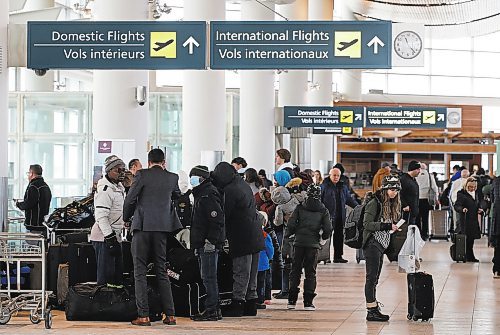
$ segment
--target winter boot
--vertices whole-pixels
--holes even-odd
[[[299,291],[300,293],[300,288],[292,288],[289,292],[288,300],[287,309],[295,309],[296,304],[298,297]]]
[[[315,298],[316,294],[314,293],[308,293],[304,292],[303,298],[304,300],[304,310],[309,311],[315,311],[316,308],[315,307],[313,303],[313,299]]]
[[[222,312],[222,316],[225,317],[239,317],[243,316],[244,302],[245,301],[237,300],[232,300],[230,304],[226,306],[223,307]]]
[[[367,315],[366,320],[369,321],[374,321],[385,322],[389,320],[389,315],[382,314],[380,310],[380,308],[377,302],[372,302],[374,303],[367,303]]]
[[[257,314],[257,299],[251,299],[246,301],[245,300],[243,311],[243,316],[256,316]]]

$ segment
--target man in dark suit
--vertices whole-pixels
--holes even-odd
[[[138,313],[138,318],[132,321],[132,325],[145,326],[150,326],[146,275],[149,255],[153,257],[156,276],[165,315],[163,323],[170,325],[176,324],[171,287],[166,271],[167,233],[183,228],[175,212],[172,200],[178,198],[181,192],[178,186],[178,175],[165,170],[165,155],[161,149],[152,149],[148,155],[148,169],[144,169],[137,172],[134,182],[125,198],[123,215],[124,221],[129,221],[133,217],[131,228],[133,235],[131,246],[134,266],[135,290]]]

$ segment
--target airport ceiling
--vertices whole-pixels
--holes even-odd
[[[350,0],[346,2],[355,15],[358,20],[368,20],[372,19],[383,20],[390,20],[394,22],[415,23],[423,23],[431,33],[433,37],[447,38],[486,35],[500,30],[500,0]]]

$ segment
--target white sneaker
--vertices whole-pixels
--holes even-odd
[[[500,279],[500,273],[498,272],[494,272],[493,277],[495,279]]]
[[[316,310],[315,306],[311,303],[306,304],[305,302],[304,306],[304,310],[309,311],[314,311]]]

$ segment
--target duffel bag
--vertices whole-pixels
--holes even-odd
[[[129,322],[137,317],[137,309],[134,295],[125,288],[112,288],[105,285],[87,284],[78,284],[69,288],[65,311],[67,321],[127,321]]]

